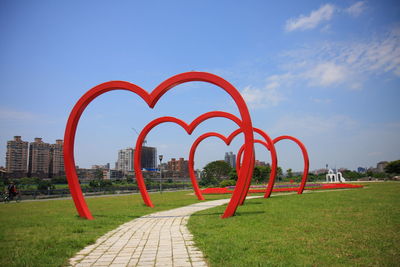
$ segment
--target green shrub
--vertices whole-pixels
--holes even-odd
[[[236,181],[234,180],[224,180],[220,182],[219,185],[221,187],[234,186],[236,185]]]

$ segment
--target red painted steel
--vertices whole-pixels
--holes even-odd
[[[228,137],[226,137],[218,133],[212,132],[204,134],[198,137],[192,145],[189,156],[189,172],[193,185],[198,187],[196,177],[194,171],[194,158],[195,152],[199,144],[205,139],[209,137],[217,137],[224,141],[226,145],[230,145],[230,144],[235,137],[242,132],[240,128],[231,133]],[[272,191],[273,185],[275,180],[277,165],[277,160],[276,151],[273,145],[272,139],[265,132],[258,128],[254,128],[254,132],[258,133],[266,140],[265,144],[267,149],[270,150],[271,156],[271,169],[269,185],[267,192],[268,193],[266,197],[269,197]],[[243,145],[242,147],[237,158],[237,166],[240,166],[240,163],[244,147]],[[248,192],[251,184],[251,177],[247,179],[246,187]],[[204,198],[200,191],[196,194],[199,200],[203,200]],[[246,194],[242,196],[240,204],[243,204],[245,199]],[[238,174],[241,168],[237,168],[237,172]]]
[[[295,142],[300,148],[302,152],[304,162],[304,166],[302,178],[300,186],[298,189],[298,194],[302,194],[304,190],[307,180],[309,169],[309,159],[308,154],[306,148],[302,142],[298,139],[294,137],[290,136],[281,136],[276,138],[272,141],[274,145],[278,142],[285,139],[291,140]],[[275,168],[271,167],[270,181],[269,179],[268,185],[264,198],[268,198],[272,192],[276,176],[276,171],[277,165],[275,165]],[[236,166],[240,168],[240,164],[244,147],[242,146],[238,153]],[[255,143],[261,143],[258,141],[262,141],[257,139],[256,138]],[[268,144],[264,144],[268,150],[269,148]],[[274,167],[274,164],[270,165]]]
[[[87,219],[94,219],[83,196],[76,171],[74,156],[74,144],[77,126],[80,118],[87,106],[97,97],[107,92],[114,90],[126,90],[134,93],[138,95],[147,103],[150,108],[154,108],[160,98],[168,91],[178,85],[187,82],[198,81],[210,83],[215,85],[226,91],[232,98],[238,107],[242,122],[240,127],[244,134],[245,138],[245,152],[243,164],[239,174],[237,183],[231,199],[227,206],[222,218],[226,218],[234,215],[241,200],[247,193],[246,186],[248,177],[252,177],[253,168],[252,166],[254,153],[253,146],[254,139],[251,118],[246,104],[243,98],[237,89],[228,82],[220,77],[210,73],[202,72],[188,72],[176,75],[166,80],[159,85],[150,93],[135,84],[123,81],[111,81],[100,84],[94,87],[84,94],[78,101],[73,108],[68,119],[64,136],[64,161],[66,174],[71,194],[79,215]]]
[[[308,153],[304,144],[298,139],[294,137],[290,136],[279,136],[273,140],[274,145],[278,142],[285,139],[291,140],[295,142],[300,148],[302,152],[304,162],[304,166],[302,178],[300,186],[298,190],[298,194],[302,194],[304,190],[307,180],[309,169],[309,160]]]
[[[170,122],[180,125],[190,136],[198,125],[204,121],[209,119],[218,117],[230,119],[234,122],[239,126],[242,125],[240,119],[230,113],[218,111],[214,111],[212,112],[204,113],[193,121],[190,125],[181,120],[174,117],[161,117],[154,120],[147,124],[140,133],[136,143],[134,158],[134,165],[136,177],[137,182],[141,193],[146,205],[153,207],[153,205],[149,196],[146,189],[142,172],[141,167],[141,154],[143,141],[145,140],[147,135],[152,129],[158,125],[163,123]],[[192,183],[195,193],[199,200],[204,200],[201,193],[195,176],[191,176]],[[251,179],[251,177],[247,177],[247,179]]]
[[[270,136],[260,129],[258,128],[254,128],[254,132],[255,132],[262,136],[266,142],[266,148],[270,151],[271,155],[271,169],[270,176],[268,184],[264,198],[269,198],[272,192],[275,181],[277,168],[278,166],[276,150],[273,141],[270,137]],[[241,167],[240,166],[244,146],[243,145],[239,151],[237,158],[237,166]],[[246,196],[247,194],[251,184],[251,179],[250,182],[247,186],[246,184],[247,191]],[[243,204],[245,200],[245,196],[241,201],[241,204]]]

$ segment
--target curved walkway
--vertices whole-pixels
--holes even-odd
[[[186,226],[189,216],[196,212],[228,203],[230,199],[217,200],[198,203],[183,207],[155,213],[138,218],[124,224],[102,236],[94,244],[87,247],[82,250],[73,258],[69,261],[70,266],[82,267],[97,266],[111,266],[115,267],[124,266],[172,266],[181,267],[188,266],[192,267],[203,266],[208,266],[201,251],[194,246],[193,238]],[[257,198],[262,196],[256,196],[251,198]]]

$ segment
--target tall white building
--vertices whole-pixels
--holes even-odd
[[[119,171],[125,172],[129,172],[134,170],[134,149],[132,148],[126,148],[128,149],[123,149],[119,150],[118,155],[118,159],[116,165],[116,169]]]

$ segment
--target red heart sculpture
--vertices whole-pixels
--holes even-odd
[[[154,120],[147,124],[140,133],[138,138],[136,142],[134,158],[134,165],[136,177],[137,182],[141,193],[146,205],[152,207],[153,205],[150,198],[145,185],[143,176],[141,168],[141,157],[142,145],[148,133],[155,127],[160,124],[168,122],[172,122],[177,124],[181,126],[190,135],[194,131],[196,127],[204,121],[211,118],[220,117],[229,119],[236,123],[239,127],[242,123],[240,119],[230,113],[218,111],[214,111],[212,112],[204,113],[193,121],[189,125],[185,122],[181,120],[174,117],[161,117]],[[205,200],[202,196],[196,180],[191,177],[191,179],[195,193],[200,200]],[[251,179],[251,177],[247,177],[247,179]]]
[[[189,156],[189,172],[192,183],[194,187],[198,187],[196,177],[194,171],[194,158],[195,152],[199,144],[205,139],[209,137],[217,137],[224,141],[228,146],[236,136],[242,132],[242,129],[237,129],[226,138],[226,137],[218,133],[212,132],[204,134],[198,137],[192,145]],[[255,128],[253,130],[258,133],[264,137],[267,143],[270,143],[266,147],[270,150],[271,154],[272,167],[270,177],[269,185],[267,192],[269,192],[268,198],[272,190],[273,184],[275,180],[277,164],[277,158],[275,149],[271,138],[264,132],[261,129]],[[246,180],[247,181],[246,188],[246,192],[249,190],[251,182],[251,177]],[[196,194],[199,200],[203,200],[204,198],[199,190]],[[241,204],[244,204],[245,196],[241,198]],[[240,160],[238,165],[239,167]]]
[[[273,140],[274,145],[278,142],[285,139],[291,140],[295,142],[300,148],[302,152],[304,162],[304,166],[302,178],[300,186],[298,190],[298,194],[302,194],[304,190],[307,180],[309,169],[309,159],[307,150],[304,144],[298,139],[294,137],[290,136],[279,136]]]
[[[71,194],[78,212],[79,216],[89,219],[93,219],[82,193],[75,167],[74,152],[74,143],[77,125],[81,116],[87,105],[97,97],[109,91],[116,90],[125,90],[130,91],[138,95],[147,103],[150,108],[154,107],[158,101],[167,91],[180,84],[193,81],[199,81],[211,83],[225,90],[232,98],[235,102],[239,110],[241,117],[241,128],[245,136],[245,146],[246,144],[243,166],[241,169],[236,186],[231,199],[222,217],[225,218],[233,216],[242,198],[245,197],[246,191],[245,187],[247,177],[252,177],[253,145],[254,140],[251,119],[247,106],[243,98],[235,87],[225,80],[218,76],[204,72],[187,72],[172,77],[166,80],[156,87],[150,94],[140,87],[134,84],[122,81],[112,81],[100,84],[94,87],[84,94],[77,102],[72,110],[68,119],[64,136],[64,161],[66,174]]]
[[[302,178],[300,186],[297,192],[298,194],[302,194],[304,190],[307,180],[309,169],[309,159],[308,154],[306,148],[302,142],[296,138],[291,136],[280,136],[272,140],[274,146],[277,142],[278,142],[282,140],[287,139],[294,141],[300,148],[302,152],[304,162],[304,166]],[[273,173],[273,177],[271,177],[272,175],[272,171],[271,171],[270,182],[269,180],[267,191],[265,195],[264,194],[264,198],[268,198],[270,195],[272,191],[275,179],[276,173],[276,172]],[[240,166],[240,163],[244,147],[242,145],[242,147],[239,151],[237,159],[237,166]],[[268,144],[260,140],[255,140],[255,143],[260,143],[264,145],[268,150]],[[271,178],[273,178],[272,181],[273,181],[271,184]]]

